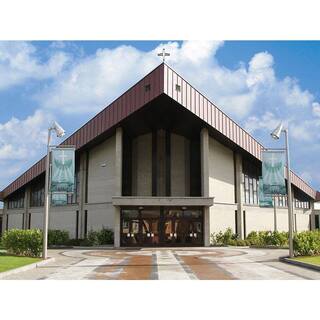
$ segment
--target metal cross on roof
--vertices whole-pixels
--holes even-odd
[[[165,50],[165,48],[163,48],[162,51],[162,53],[158,53],[158,56],[162,56],[163,62],[165,62],[165,58],[166,56],[170,56],[170,53],[166,53]]]

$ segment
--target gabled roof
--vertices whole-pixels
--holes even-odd
[[[61,145],[74,145],[77,150],[82,148],[94,139],[110,130],[131,114],[140,109],[145,105],[164,93],[165,94],[196,115],[214,129],[218,131],[235,144],[256,158],[261,160],[261,153],[264,148],[262,145],[198,91],[193,87],[166,64],[162,63],[103,110],[63,142]],[[26,184],[45,171],[45,157],[44,157],[34,165],[3,190],[0,194],[1,199],[3,199]],[[295,173],[291,172],[292,183],[297,187],[314,199],[317,192],[299,177]],[[180,90],[175,90],[178,84]],[[148,90],[145,88],[148,84]]]

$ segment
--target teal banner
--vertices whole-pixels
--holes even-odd
[[[50,192],[74,192],[75,186],[75,148],[54,148],[51,153],[52,161],[51,160],[52,165],[51,170],[51,187]]]
[[[261,177],[259,177],[259,206],[262,207],[273,207],[272,197],[270,195],[266,195],[263,190],[263,178]]]
[[[67,193],[52,193],[51,196],[51,203],[53,206],[66,205],[67,205]]]
[[[263,191],[265,195],[272,195],[277,194],[286,195],[286,188],[284,175],[284,171],[285,159],[283,151],[262,151],[262,169],[263,187]]]

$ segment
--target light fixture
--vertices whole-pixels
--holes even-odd
[[[280,137],[281,133],[283,129],[283,125],[282,122],[272,131],[271,135],[273,139],[278,140]]]
[[[65,135],[65,130],[55,121],[53,121],[51,128],[53,130],[56,132],[57,137],[61,137]]]

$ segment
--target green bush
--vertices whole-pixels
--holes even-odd
[[[114,238],[114,234],[112,230],[107,228],[103,227],[103,229],[99,231],[95,231],[91,230],[89,231],[87,237],[82,243],[82,245],[94,246],[101,245],[109,244],[113,244]]]
[[[114,234],[112,230],[107,228],[103,227],[101,231],[100,231],[98,236],[99,242],[99,244],[103,245],[106,244],[113,244],[114,242]]]
[[[99,233],[100,235],[99,231],[95,231],[91,230],[88,233],[87,237],[88,245],[91,246],[96,246],[100,244],[99,239]]]
[[[233,233],[232,229],[230,228],[229,228],[224,232],[221,231],[216,234],[217,233],[213,233],[210,235],[211,239],[211,244],[214,245],[228,245],[231,243],[233,243],[232,240],[236,240],[237,239],[237,235]]]
[[[40,257],[42,250],[42,231],[38,229],[25,230],[15,229],[12,229],[5,231],[2,237],[2,243],[4,247],[8,253],[23,256]]]
[[[58,245],[68,245],[70,239],[69,238],[69,232],[65,230],[48,230],[48,244],[49,246]]]
[[[248,244],[246,240],[241,239],[237,239],[236,242],[236,246],[248,246]]]
[[[246,238],[247,243],[250,245],[263,247],[264,246],[272,246],[283,247],[287,245],[288,245],[288,234],[287,232],[269,231],[251,231]]]
[[[319,255],[320,253],[320,231],[318,230],[314,230],[312,231],[306,231],[295,234],[293,240],[294,254],[296,255],[307,256]]]

